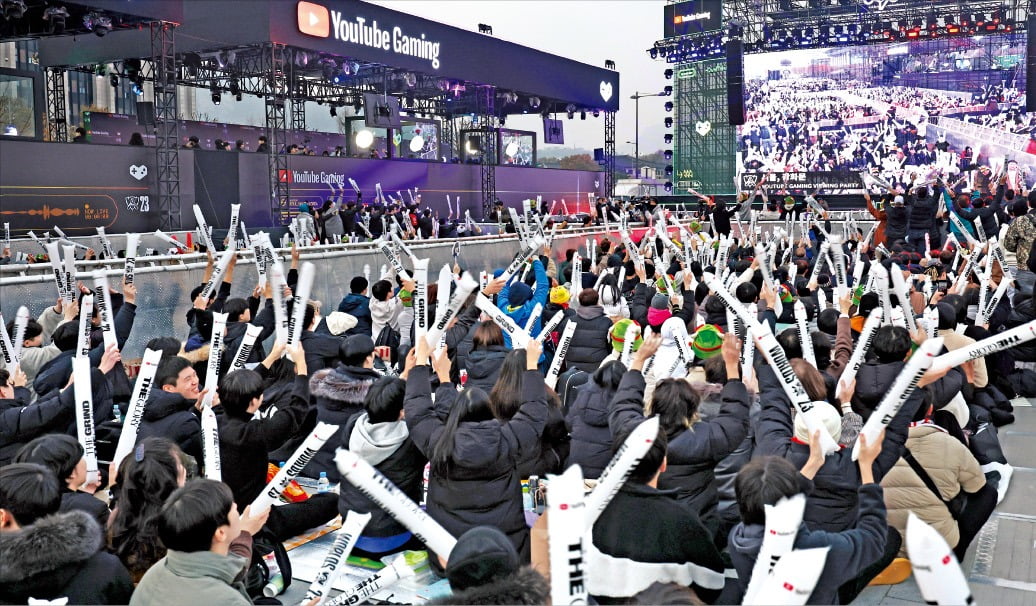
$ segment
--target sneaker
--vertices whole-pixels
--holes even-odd
[[[868,586],[883,585],[893,585],[901,583],[910,577],[912,569],[909,559],[897,557],[881,572],[869,582]]]

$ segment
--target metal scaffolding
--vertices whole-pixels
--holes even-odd
[[[288,143],[287,122],[287,104],[290,98],[286,77],[290,62],[288,51],[284,45],[274,43],[267,46],[266,77],[260,79],[264,87],[262,93],[265,98],[265,113],[268,142],[268,156],[272,214],[275,224],[287,224],[290,216],[290,185],[291,181],[288,165],[288,157],[285,148]]]
[[[51,67],[46,70],[47,80],[46,84],[47,104],[47,118],[51,141],[68,142],[68,126],[66,106],[66,72],[65,68]]]
[[[481,189],[483,217],[487,218],[492,211],[496,198],[496,187],[495,172],[497,161],[497,117],[494,110],[495,94],[495,87],[485,86],[478,90],[476,96],[480,136],[480,149]]]
[[[174,39],[175,24],[154,21],[150,26],[154,88],[156,155],[159,222],[161,230],[177,230],[182,228],[180,199],[179,148],[177,97],[177,72]]]
[[[610,197],[614,195],[616,177],[615,173],[616,167],[616,112],[604,112],[604,160],[605,182],[605,192],[606,196]]]

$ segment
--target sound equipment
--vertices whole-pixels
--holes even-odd
[[[743,42],[739,39],[732,39],[727,42],[726,51],[726,67],[727,85],[728,113],[729,125],[745,125],[744,83]]]

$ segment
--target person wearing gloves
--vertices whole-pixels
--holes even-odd
[[[741,444],[748,432],[750,397],[744,384],[739,380],[740,346],[737,337],[729,333],[723,341],[722,354],[727,370],[727,381],[720,396],[722,402],[719,414],[709,421],[700,421],[698,414],[700,396],[688,381],[677,378],[666,378],[658,382],[646,408],[644,404],[645,379],[642,372],[649,358],[656,355],[655,365],[661,364],[657,356],[664,338],[653,334],[646,338],[634,356],[630,369],[623,378],[612,400],[608,423],[614,436],[640,423],[648,415],[657,415],[668,440],[667,466],[659,478],[659,487],[664,490],[675,490],[678,499],[697,512],[703,524],[713,533],[719,526],[715,512],[718,496],[714,483],[714,467]]]
[[[882,487],[875,480],[871,467],[882,451],[882,433],[874,443],[869,443],[862,434],[858,464],[860,481],[855,488],[860,505],[858,513],[849,520],[849,527],[839,533],[816,530],[804,521],[798,529],[794,543],[794,549],[829,547],[825,564],[807,604],[849,604],[860,591],[845,596],[839,589],[864,577],[873,577],[878,571],[871,572],[872,564],[885,550],[888,533]],[[799,471],[787,459],[773,456],[756,457],[737,474],[735,488],[742,520],[731,532],[729,542],[731,559],[738,574],[738,585],[742,595],[747,588],[765,535],[765,506],[808,491],[810,482],[824,462],[818,431],[810,442],[810,456]]]
[[[502,422],[494,418],[488,394],[479,388],[466,389],[458,395],[449,378],[450,360],[444,355],[436,357],[434,370],[440,381],[433,406],[431,386],[430,348],[424,339],[416,343],[412,366],[408,375],[404,410],[407,426],[416,446],[430,460],[431,468],[427,501],[428,513],[452,535],[457,536],[476,526],[491,525],[504,532],[524,562],[530,561],[530,531],[525,520],[520,482],[517,471],[519,463],[537,452],[548,415],[546,390],[542,375],[537,370],[541,347],[533,340],[526,349],[526,371],[522,387],[522,406],[510,421]]]

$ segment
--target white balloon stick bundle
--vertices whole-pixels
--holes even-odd
[[[486,297],[480,293],[476,296],[476,305],[481,310],[492,320],[499,325],[505,334],[509,336],[512,342],[512,347],[519,348],[524,348],[532,338],[528,333],[520,327],[502,310],[496,306]]]
[[[228,370],[228,373],[245,368],[257,338],[263,330],[261,326],[252,324],[248,324],[241,342],[232,362],[231,366]]]
[[[193,206],[193,210],[202,241],[202,243],[206,246],[207,250],[215,252],[215,248],[211,236],[209,226],[205,218],[199,205],[195,204]]]
[[[909,289],[903,276],[902,270],[897,264],[893,263],[890,273],[891,283],[896,294],[899,304],[903,311],[904,318],[907,325],[906,328],[912,333],[917,330],[916,321],[910,302],[909,293]]]
[[[584,578],[583,536],[585,519],[583,474],[579,465],[572,465],[560,475],[548,475],[550,489],[547,494],[547,522],[550,569],[551,601],[552,605],[575,604],[587,604],[588,596]]]
[[[543,310],[543,305],[537,301],[525,324],[524,328],[528,333],[532,334],[533,328],[537,320],[539,320]]]
[[[545,378],[546,385],[552,389],[556,388],[563,360],[567,353],[574,335],[576,326],[575,322],[568,322],[561,335],[558,346],[551,363]]]
[[[274,317],[276,340],[286,342],[290,336],[289,321],[286,307],[285,290],[287,286],[286,277],[283,270],[283,266],[277,258],[273,256],[273,260],[268,268],[268,272],[271,289],[271,294]]]
[[[625,228],[620,228],[620,237],[634,263],[635,267],[639,269],[644,267],[644,260],[636,246],[633,243],[629,233]],[[686,242],[684,246],[688,246]]]
[[[206,478],[217,481],[222,481],[221,466],[221,459],[217,419],[212,408],[212,403],[218,383],[219,368],[227,315],[223,313],[213,313],[213,325],[205,386],[208,391],[203,400],[201,412],[201,423],[203,456]]]
[[[451,289],[453,282],[453,274],[449,264],[444,264],[440,269],[437,281],[436,310],[434,317],[429,319],[429,325],[436,325],[449,304]]]
[[[889,272],[881,263],[872,263],[870,272],[875,276],[874,291],[878,293],[882,305],[884,321],[888,324],[892,324],[892,308],[890,295]]]
[[[61,250],[59,244],[55,242],[49,242],[43,245],[47,254],[52,269],[55,282],[59,295],[67,302],[71,300],[71,296],[67,291],[67,283],[63,266],[61,260]]]
[[[478,287],[469,274],[464,273],[456,289],[447,306],[440,306],[437,319],[427,332],[426,339],[431,346],[435,347],[446,332],[451,321],[457,315],[472,292]],[[440,283],[439,290],[449,292],[449,288],[444,288]]]
[[[303,262],[299,270],[297,283],[293,298],[293,308],[291,317],[289,321],[289,334],[286,346],[289,348],[299,342],[305,329],[304,322],[305,313],[312,289],[315,273],[315,267],[313,262]]]
[[[840,384],[847,387],[855,378],[860,368],[865,360],[866,354],[872,344],[876,331],[882,325],[883,311],[879,308],[874,308],[868,315],[849,361],[840,378]]]
[[[93,312],[93,295],[85,295],[80,302],[80,307],[79,324],[76,354],[77,357],[88,357],[91,349],[91,337],[92,327],[91,320]]]
[[[416,262],[417,258],[413,252],[396,233],[391,233],[390,236],[397,249],[405,254],[410,258],[412,262]]]
[[[968,346],[951,351],[935,358],[932,364],[932,368],[939,371],[948,368],[956,367],[966,362],[1036,339],[1036,319],[1020,326],[998,333]]]
[[[76,356],[72,361],[73,386],[75,403],[77,438],[84,450],[83,458],[86,463],[87,473],[85,484],[93,483],[99,479],[94,420],[94,413],[92,397],[91,362],[87,356]]]
[[[3,222],[3,248],[9,248],[11,239],[10,234],[10,226],[9,222]]]
[[[975,244],[980,243],[971,235],[970,231],[965,226],[962,220],[953,212],[949,212],[950,221],[958,231],[964,235],[968,242],[969,246]]]
[[[985,233],[983,225],[981,220],[973,220],[972,222],[975,227],[978,238],[981,243],[985,243],[988,239]]]
[[[935,337],[937,333],[938,319],[938,307],[930,307],[925,309],[923,316],[923,321],[925,326],[925,330],[927,338]]]
[[[162,351],[147,349],[144,354],[132,393],[113,460],[116,470],[120,465],[122,460],[133,450],[139,429],[157,369],[162,357]]]
[[[75,297],[78,289],[76,283],[77,274],[75,264],[75,246],[62,246],[63,254],[63,274],[65,282],[65,290],[67,298],[67,302],[71,302]]]
[[[578,294],[582,289],[582,256],[577,252],[573,253],[571,281],[571,291]]]
[[[773,606],[801,606],[809,600],[823,571],[830,547],[824,547],[789,551],[777,562],[755,596],[754,604],[763,604]]]
[[[387,258],[396,273],[404,280],[412,280],[411,276],[404,267],[396,251],[390,242],[386,238],[378,241],[378,247]]]
[[[415,290],[412,296],[414,312],[414,331],[416,340],[425,339],[431,323],[429,316],[428,285],[428,271],[429,259],[414,259],[414,272]]]
[[[558,311],[542,328],[540,332],[535,339],[537,343],[542,344],[544,341],[556,328],[564,319],[564,311]]]
[[[124,282],[127,284],[134,284],[134,278],[135,264],[140,235],[136,233],[128,233],[126,236],[126,256],[124,264]]]
[[[742,344],[740,356],[740,361],[742,382],[746,383],[750,383],[754,377],[754,364],[755,340],[751,326],[745,326],[744,333],[745,335]],[[755,316],[756,312],[749,310],[750,315]],[[754,302],[751,306],[755,307]]]
[[[827,254],[830,244],[828,241],[824,241],[822,244],[818,255],[808,278],[808,282],[813,282],[823,267],[823,261],[827,258]]]
[[[281,494],[290,482],[298,476],[310,461],[331,437],[337,435],[339,426],[322,422],[318,422],[305,440],[295,451],[251,504],[251,511],[257,515],[265,511],[279,500]]]
[[[223,277],[236,254],[236,240],[231,240],[230,247],[223,251],[218,262],[214,268],[209,280],[203,289],[200,295],[206,300],[214,296],[223,280]]]
[[[831,253],[834,264],[834,268],[836,283],[836,291],[839,299],[845,296],[848,290],[847,274],[845,262],[845,254],[841,242],[841,238],[836,236],[831,236],[832,248]]]
[[[319,598],[317,604],[323,604],[339,574],[339,566],[347,560],[371,517],[370,513],[360,514],[351,510],[346,513],[342,528],[337,532],[334,540],[318,570],[315,578],[307,590],[304,601],[308,602]]]
[[[1000,301],[1004,295],[1011,282],[1005,275],[1001,280],[993,294],[989,299],[984,309],[979,309],[979,324],[988,324],[993,313],[996,309]]]
[[[819,288],[816,290],[817,300],[817,314],[831,307],[830,303],[827,298],[827,296],[823,288]]]
[[[798,336],[804,359],[816,368],[817,363],[811,335],[808,324],[807,313],[804,305],[801,300],[797,300],[794,304],[793,308],[797,331]]]
[[[237,236],[240,222],[239,217],[241,204],[230,204],[231,213],[228,230],[229,247],[236,249],[238,237]]]
[[[838,445],[825,427],[822,419],[818,415],[813,403],[795,373],[784,351],[768,327],[746,313],[743,306],[728,292],[719,288],[718,280],[711,273],[705,273],[704,282],[730,307],[741,316],[767,361],[774,371],[790,401],[805,421],[810,433],[820,432],[821,445],[825,456],[838,450]]]
[[[604,510],[635,468],[650,449],[657,438],[660,422],[656,415],[643,421],[631,432],[599,476],[598,483],[584,501],[586,514],[584,531],[589,531]]]
[[[107,237],[103,226],[98,226],[96,229],[103,253],[107,259],[114,259],[116,255],[110,241]]]
[[[514,275],[520,270],[524,268],[525,263],[534,257],[539,250],[543,248],[544,242],[538,237],[534,237],[528,241],[526,245],[511,262],[499,278],[505,279],[505,282],[509,282]]]
[[[620,361],[627,369],[631,366],[634,347],[636,340],[640,336],[641,330],[639,326],[631,323],[627,328],[623,337],[623,346]]]
[[[801,526],[806,502],[805,494],[798,494],[788,498],[782,498],[774,505],[764,505],[765,513],[765,528],[762,541],[744,597],[743,604],[761,604],[758,593],[772,572],[776,563],[784,556],[793,550],[795,538]]]
[[[457,542],[455,538],[387,478],[356,454],[344,449],[339,448],[336,452],[335,462],[343,479],[351,484],[409,530],[420,541],[436,554],[448,561],[451,553]]]
[[[967,580],[954,553],[944,538],[934,529],[910,511],[907,523],[905,541],[914,577],[926,604],[950,605],[973,604],[973,597]]]
[[[350,606],[361,603],[403,578],[414,576],[414,571],[406,562],[405,557],[397,557],[390,564],[373,575],[341,593],[325,603],[328,606]]]
[[[112,305],[110,296],[108,279],[105,271],[101,270],[93,273],[94,291],[94,301],[99,314],[104,346],[106,348],[112,345],[117,345],[117,338],[115,333],[112,312]]]
[[[211,406],[219,380],[220,366],[223,343],[228,315],[227,313],[212,312],[213,323],[206,369],[206,376],[204,387],[208,392],[203,401],[204,406]]]
[[[681,360],[685,363],[691,363],[694,359],[694,355],[689,346],[690,339],[687,332],[686,327],[682,322],[675,329],[673,334],[674,344],[679,354],[677,364]],[[671,376],[676,367],[674,366],[672,370],[664,376],[667,377]]]
[[[865,423],[860,433],[866,436],[869,444],[874,444],[882,430],[889,424],[917,387],[922,377],[931,366],[936,354],[943,348],[943,340],[940,336],[932,339],[925,340],[911,356],[878,406]],[[854,445],[852,453],[852,460],[857,460],[861,443],[857,441]]]
[[[29,318],[29,313],[28,308],[24,306],[20,306],[17,310],[13,326],[12,342],[5,344],[10,346],[12,353],[11,357],[13,364],[7,368],[10,368],[20,363],[21,355],[23,347],[25,334],[27,329]],[[6,336],[6,324],[2,324],[2,318],[0,318],[0,322],[3,326],[4,335]]]

